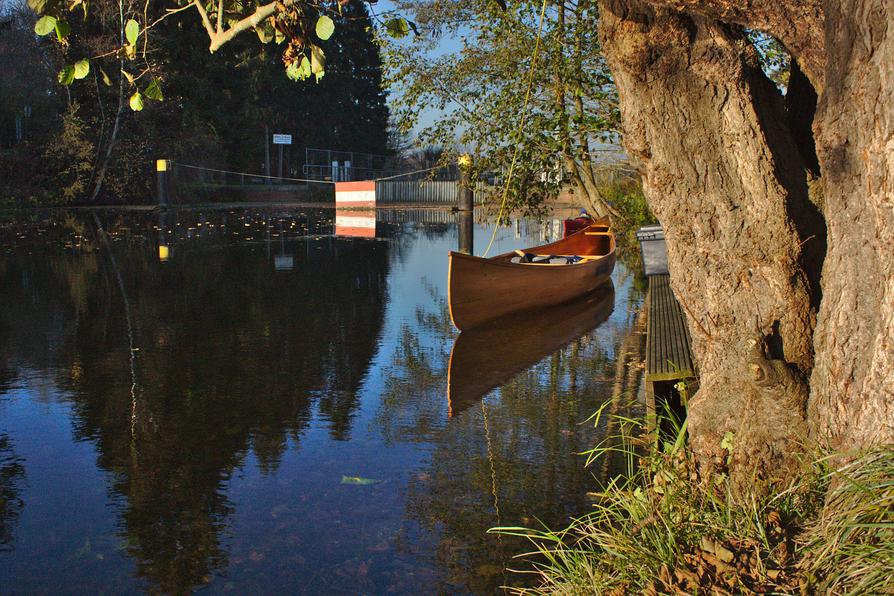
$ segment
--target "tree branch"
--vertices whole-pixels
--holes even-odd
[[[213,28],[207,13],[205,9],[200,0],[193,0],[193,4],[195,5],[197,9],[200,14],[203,24],[209,36],[213,42],[216,36],[215,30]]]
[[[217,26],[216,30],[218,35],[222,33],[223,25],[223,12],[224,14],[223,0],[218,0]]]
[[[262,21],[273,14],[276,10],[276,1],[257,7],[257,9],[253,14],[238,21],[225,31],[218,34],[209,33],[211,38],[211,43],[209,49],[212,53],[214,52],[237,35],[245,30],[256,26]],[[207,21],[207,15],[202,7],[203,18]],[[207,30],[210,26],[210,21],[206,25]]]

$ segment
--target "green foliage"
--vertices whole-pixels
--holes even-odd
[[[72,84],[75,79],[75,69],[73,65],[66,65],[60,70],[58,74],[57,79],[60,84],[64,86],[68,86]]]
[[[761,68],[764,72],[781,90],[787,88],[791,67],[791,56],[785,47],[776,39],[760,31],[746,30],[748,40],[752,43],[757,53]]]
[[[136,112],[143,110],[144,104],[142,95],[138,90],[130,97],[129,101],[129,105],[132,110]]]
[[[329,39],[335,30],[335,25],[333,20],[325,15],[321,15],[318,20],[315,27],[315,31],[318,38],[324,41]]]
[[[93,169],[93,158],[95,154],[95,146],[89,137],[89,130],[79,113],[80,109],[77,103],[72,103],[62,117],[62,126],[58,136],[52,138],[45,149],[43,157],[48,166],[48,171],[52,172],[61,198],[65,202],[70,202],[84,195]]]
[[[154,78],[146,88],[144,91],[144,95],[150,99],[157,101],[163,101],[164,98],[161,89],[158,78]]]
[[[45,15],[37,20],[34,27],[35,33],[40,36],[44,36],[55,30],[57,21],[53,16]]]
[[[73,66],[73,79],[80,80],[86,78],[90,71],[90,63],[88,59],[83,59],[76,62]]]
[[[393,18],[385,22],[385,29],[390,36],[396,39],[401,39],[407,36],[411,30],[407,20],[401,17]]]
[[[140,32],[140,26],[138,22],[133,19],[128,19],[125,26],[125,36],[128,42],[132,45],[136,44],[136,42]]]
[[[438,118],[419,132],[418,146],[460,147],[474,155],[473,176],[491,182],[489,199],[500,202],[509,165],[518,151],[508,196],[508,209],[537,214],[543,211],[544,204],[570,183],[587,195],[592,190],[586,188],[598,146],[616,141],[620,124],[615,88],[599,50],[597,34],[598,12],[596,5],[586,0],[571,6],[560,5],[548,10],[541,37],[541,46],[536,65],[531,64],[537,39],[541,3],[533,0],[510,4],[505,12],[491,0],[447,0],[443,2],[414,3],[408,0],[397,3],[400,11],[414,15],[420,34],[407,41],[381,39],[386,52],[386,82],[397,91],[393,97],[399,131],[414,131],[432,110],[440,113]],[[415,25],[388,21],[385,26],[392,38],[399,38]],[[530,72],[533,66],[532,90],[525,125],[521,127]],[[446,37],[458,41],[459,50],[445,53],[439,42]],[[455,157],[455,152],[447,151],[445,162]]]

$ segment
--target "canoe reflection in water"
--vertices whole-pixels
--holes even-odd
[[[501,385],[520,372],[602,324],[613,311],[615,294],[612,282],[608,281],[593,292],[569,302],[540,310],[516,313],[463,332],[456,338],[449,360],[447,389],[448,415],[452,417],[473,405],[489,391]]]

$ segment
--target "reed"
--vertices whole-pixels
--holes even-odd
[[[890,446],[847,457],[815,457],[811,469],[797,484],[771,491],[743,491],[735,489],[726,474],[698,475],[685,444],[686,421],[676,427],[676,434],[661,440],[648,438],[646,421],[621,419],[617,436],[586,453],[588,464],[620,453],[629,463],[626,472],[609,480],[593,494],[593,509],[561,530],[501,527],[490,531],[526,537],[534,548],[523,556],[529,573],[537,575],[536,587],[512,589],[519,594],[799,593],[866,594],[892,593],[894,560],[894,447]]]

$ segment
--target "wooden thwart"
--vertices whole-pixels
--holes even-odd
[[[671,289],[669,274],[649,276],[647,347],[646,348],[646,370],[645,379],[646,383],[691,379],[696,377],[690,345],[691,340],[683,312]]]

